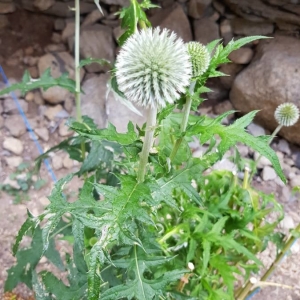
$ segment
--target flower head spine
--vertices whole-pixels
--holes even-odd
[[[274,116],[276,120],[280,125],[285,126],[291,126],[295,124],[298,121],[299,117],[299,110],[297,106],[292,103],[284,103],[280,105],[279,105],[275,111]]]
[[[165,30],[148,28],[134,34],[126,41],[117,58],[116,65],[116,77],[119,89],[123,92],[127,99],[140,105],[147,107],[163,107],[168,103],[172,103],[180,97],[180,93],[183,93],[190,82],[192,68],[186,48],[182,40],[177,37],[175,33]]]

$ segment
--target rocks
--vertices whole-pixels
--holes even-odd
[[[59,114],[63,112],[64,110],[62,106],[62,105],[58,104],[60,105],[51,106],[53,107],[48,107],[44,112],[45,117],[49,120],[51,121],[55,119],[55,118],[59,116]]]
[[[199,20],[195,20],[193,23],[194,32],[195,36],[195,40],[205,45],[212,41],[220,38],[219,29],[219,28],[218,24],[214,21],[208,18],[204,18]]]
[[[281,227],[285,229],[294,229],[295,227],[295,225],[293,219],[290,215],[286,214],[284,217],[284,218],[280,223]]]
[[[34,131],[38,137],[42,139],[42,140],[47,142],[49,139],[49,132],[47,128],[43,127],[39,128],[34,129]]]
[[[54,170],[60,170],[63,166],[63,160],[59,155],[55,155],[52,159],[52,166]]]
[[[115,45],[113,40],[113,36],[112,29],[106,26],[101,25],[99,24],[95,24],[97,25],[87,26],[82,29],[80,38],[81,38],[80,48],[80,52],[83,58],[97,58],[106,59],[112,62],[114,59],[114,53]],[[85,66],[87,72],[98,72],[108,70],[108,65],[102,65],[95,63]]]
[[[62,137],[67,137],[73,135],[73,131],[69,130],[69,127],[64,124],[66,123],[62,122],[61,122],[59,126],[59,135]]]
[[[13,169],[16,168],[22,163],[23,159],[22,157],[18,156],[13,156],[9,157],[5,157],[5,160],[8,166]]]
[[[9,26],[9,21],[6,15],[0,15],[0,30],[4,29]]]
[[[100,128],[104,128],[107,124],[109,122],[116,126],[118,132],[125,132],[127,129],[127,125],[130,120],[135,124],[136,122],[141,126],[146,118],[138,115],[133,112],[125,106],[119,101],[116,100],[112,92],[110,92],[106,101],[107,86],[108,76],[103,74],[99,76],[95,76],[90,78],[84,82],[82,88],[84,92],[82,96],[82,115],[86,115],[93,119]],[[141,109],[137,108],[143,113],[145,112]],[[72,114],[75,115],[75,112]]]
[[[291,154],[291,151],[289,145],[287,141],[283,139],[280,139],[279,143],[277,145],[278,150],[281,151],[281,152],[286,154],[289,155]]]
[[[220,66],[219,71],[220,71],[229,76],[224,76],[220,77],[220,81],[226,89],[230,89],[232,85],[237,74],[242,70],[243,66],[238,64],[230,63],[229,64],[225,64]]]
[[[275,170],[271,167],[269,166],[265,166],[263,169],[262,174],[262,178],[264,181],[268,181],[273,180],[277,177]]]
[[[234,33],[238,35],[248,36],[255,35],[267,35],[265,36],[272,34],[274,31],[274,27],[273,23],[269,22],[254,22],[246,19],[240,18],[235,18],[231,20],[231,25]]]
[[[245,47],[234,51],[229,55],[229,59],[234,63],[239,64],[248,64],[252,59],[254,55],[253,49]]]
[[[15,137],[19,137],[25,133],[27,129],[26,130],[26,126],[21,116],[19,115],[12,115],[5,119],[4,125],[10,133],[11,135]]]
[[[23,148],[23,143],[19,140],[15,138],[11,137],[7,137],[6,139],[5,137],[3,144],[3,148],[9,151],[10,151],[15,154],[18,155],[22,154],[24,147]]]
[[[230,98],[235,108],[244,113],[258,109],[263,111],[257,114],[257,120],[268,129],[274,130],[277,124],[274,118],[274,112],[278,105],[284,102],[292,102],[300,107],[300,101],[299,97],[300,91],[300,72],[298,67],[300,64],[300,40],[290,37],[276,36],[275,39],[261,42],[258,47],[258,52],[253,61],[248,67],[238,74],[235,80],[230,94]],[[300,121],[292,129],[288,128],[284,128],[278,133],[291,142],[300,144]]]
[[[69,157],[69,155],[66,155],[64,159],[63,160],[63,167],[67,169],[71,169],[73,166],[73,159],[72,161]]]
[[[210,4],[211,4],[212,0],[190,0],[188,4],[188,15],[195,19],[198,19],[202,17]]]
[[[81,25],[81,28],[88,26],[93,25],[100,20],[104,18],[107,13],[104,9],[105,8],[101,8],[103,9],[103,14],[97,9],[94,10],[86,17]]]
[[[65,18],[74,16],[74,10],[70,9],[70,7],[74,7],[74,1],[54,1],[56,2],[47,9],[43,10],[43,13],[59,17]],[[80,13],[83,14],[89,13],[95,9],[95,4],[93,3],[89,3],[81,1],[80,2]],[[34,1],[30,0],[22,0],[22,7],[26,9],[33,12],[40,11],[40,9],[34,5]],[[48,5],[41,5],[41,7],[45,7]],[[41,0],[39,1],[43,1],[45,0]]]
[[[43,11],[48,9],[55,4],[55,0],[34,0],[33,2],[33,6],[37,8],[39,10]]]
[[[3,102],[3,112],[7,114],[18,114],[19,112],[17,107],[16,104],[13,99],[9,97],[10,98],[6,98]],[[19,99],[19,102],[20,106],[24,112],[25,113],[29,112],[28,111],[28,103],[23,99]]]
[[[158,26],[162,28],[166,28],[174,32],[186,42],[191,41],[193,39],[189,21],[182,8],[179,4],[175,4],[170,7],[163,9],[159,10],[156,14],[151,17],[150,20],[154,28]]]
[[[292,188],[296,187],[300,187],[300,175],[295,175],[297,176],[293,176],[295,177],[291,179],[290,184]]]
[[[116,5],[125,6],[129,5],[129,0],[102,0],[102,2],[110,5]]]
[[[54,78],[60,77],[65,72],[69,73],[70,78],[74,79],[75,75],[74,70],[74,60],[72,56],[67,52],[60,52],[58,53],[47,54],[41,57],[38,63],[38,66],[40,77],[50,66],[51,74]],[[66,98],[70,95],[70,92],[62,87],[56,86],[57,87],[52,87],[46,90],[47,91],[41,90],[43,98],[50,103],[55,104],[62,102]],[[83,78],[85,70],[81,69],[81,78]]]
[[[6,14],[15,12],[16,8],[15,4],[12,2],[0,2],[0,14]]]
[[[258,136],[265,135],[265,132],[264,128],[254,123],[251,123],[247,128],[250,134],[252,134],[254,136]]]

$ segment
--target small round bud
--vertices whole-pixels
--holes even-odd
[[[276,120],[280,125],[285,126],[291,126],[295,124],[298,121],[299,117],[299,110],[296,105],[295,105],[292,103],[284,103],[280,105],[279,105],[275,111],[274,116]]]
[[[188,265],[188,269],[192,271],[196,268],[195,267],[193,263],[191,262],[189,262]]]
[[[190,56],[191,61],[192,65],[192,76],[195,77],[199,76],[205,73],[209,66],[210,60],[210,55],[206,47],[202,44],[198,42],[189,42],[187,45],[187,50]]]

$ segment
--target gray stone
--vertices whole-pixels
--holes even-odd
[[[254,123],[251,123],[247,128],[250,134],[252,134],[254,136],[259,136],[267,134],[265,133],[265,129],[259,125]]]
[[[218,24],[214,21],[208,18],[204,18],[202,19],[193,21],[193,25],[195,38],[195,40],[205,45],[212,41],[220,38],[219,29],[219,28]]]
[[[6,14],[15,12],[16,8],[15,4],[12,2],[0,2],[0,14]]]
[[[240,64],[248,64],[252,60],[254,53],[254,51],[250,48],[246,47],[243,47],[230,53],[229,58],[233,63]]]
[[[12,115],[5,119],[4,125],[8,130],[12,136],[16,137],[20,137],[22,135],[27,131],[26,126],[21,116],[19,115]]]
[[[181,5],[175,4],[170,7],[163,9],[159,10],[156,14],[151,17],[150,20],[154,28],[158,26],[162,28],[166,28],[172,31],[177,32],[175,33],[185,41],[183,42],[188,42],[193,39],[190,24],[188,19]]]
[[[239,35],[249,36],[254,35],[269,35],[273,33],[274,31],[274,27],[273,23],[267,22],[255,22],[241,18],[235,18],[231,20],[231,24],[234,34]]]
[[[55,118],[59,118],[59,116],[64,110],[62,106],[62,105],[58,104],[60,105],[51,106],[47,107],[45,111],[44,110],[44,115],[47,119],[51,121],[55,119]]]
[[[43,13],[46,14],[64,18],[71,17],[73,17],[75,14],[74,10],[70,9],[70,8],[74,7],[74,1],[56,1],[52,6],[45,10],[43,10]],[[80,2],[80,12],[81,14],[85,14],[89,13],[95,9],[95,4],[93,3],[89,3],[81,1]],[[35,11],[39,11],[39,9],[35,7],[33,1],[31,0],[22,0],[22,4],[23,8],[27,9],[27,10],[35,12]]]
[[[188,4],[188,15],[191,17],[195,19],[200,19],[205,13],[209,5],[211,4],[212,0],[190,0]]]
[[[101,2],[105,3],[106,4],[113,5],[128,6],[130,2],[128,1],[130,0],[102,0]]]
[[[43,141],[47,142],[49,139],[49,132],[47,128],[43,127],[39,128],[34,129],[34,131],[38,137],[42,139]]]
[[[100,20],[101,20],[107,15],[107,11],[103,8],[102,7],[103,13],[103,14],[97,9],[93,10],[90,14],[88,14],[81,25],[81,28],[88,26],[93,25]]]
[[[23,160],[23,158],[19,156],[12,156],[10,157],[5,157],[5,160],[8,166],[13,169],[14,168],[18,167],[22,162]]]
[[[0,30],[4,29],[9,26],[9,21],[6,15],[0,15]]]
[[[288,155],[292,154],[291,153],[291,150],[287,141],[283,139],[280,139],[278,145],[277,143],[278,150]]]
[[[69,131],[69,127],[65,125],[65,122],[61,122],[59,126],[59,135],[63,137],[65,137],[73,135],[74,132],[70,130]]]
[[[112,29],[106,26],[101,25],[97,24],[95,25],[89,26],[82,28],[80,39],[81,39],[80,48],[80,53],[83,58],[98,58],[105,59],[111,62],[115,59],[114,58],[115,42],[114,44]],[[89,65],[87,65],[86,68],[88,72],[98,72],[107,70],[110,68],[106,65],[102,65],[95,63]]]
[[[48,9],[55,4],[55,0],[34,0],[33,2],[34,8],[35,6],[38,10],[43,11]]]
[[[260,42],[257,51],[257,53],[251,64],[236,76],[230,95],[230,98],[235,108],[243,113],[246,113],[255,110],[262,110],[256,115],[256,120],[269,130],[273,131],[278,125],[274,117],[274,113],[279,104],[286,102],[291,102],[300,107],[300,101],[299,97],[300,91],[300,70],[298,66],[300,65],[300,40],[290,37],[276,36],[275,39]],[[297,122],[292,128],[284,127],[280,130],[279,134],[292,143],[296,143],[300,144],[300,122]]]
[[[295,227],[295,225],[293,219],[290,215],[286,214],[285,214],[284,218],[280,223],[281,227],[285,229],[294,229]]]
[[[63,168],[63,160],[59,155],[55,155],[52,159],[52,166],[54,170],[59,170]]]
[[[264,181],[268,181],[273,180],[277,177],[275,170],[271,167],[269,166],[265,166],[263,169],[262,174],[262,178]]]
[[[292,188],[296,187],[300,187],[300,175],[296,175],[295,177],[291,179],[290,184],[290,185]]]
[[[221,72],[229,76],[224,76],[220,77],[220,80],[223,85],[226,89],[231,89],[231,87],[237,74],[243,69],[243,66],[238,64],[230,63],[222,65],[221,66],[219,69],[220,73]]]
[[[90,78],[84,82],[82,88],[84,92],[82,96],[82,115],[86,115],[93,119],[100,128],[106,127],[108,121],[109,122],[116,126],[117,131],[122,132],[126,132],[128,122],[131,121],[136,124],[142,125],[145,120],[145,110],[138,108],[143,115],[143,117],[136,114],[129,109],[120,102],[116,100],[112,92],[108,93],[108,97],[106,100],[108,76],[103,74],[99,76],[94,76]],[[75,112],[72,114],[75,115]]]
[[[10,98],[6,98],[3,102],[3,112],[7,114],[18,114],[19,112],[17,107],[13,99],[9,97]],[[24,99],[20,99],[18,100],[21,107],[25,114],[26,113],[28,112],[28,104]]]
[[[23,143],[19,140],[15,138],[11,137],[7,137],[6,139],[5,137],[3,144],[3,148],[9,151],[10,151],[15,154],[18,155],[22,154],[24,147],[23,148]]]
[[[73,161],[74,160],[70,159],[69,155],[66,155],[63,160],[63,167],[67,169],[71,169],[74,165]]]

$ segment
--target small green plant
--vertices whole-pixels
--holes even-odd
[[[122,47],[112,71],[110,86],[127,104],[131,101],[145,107],[148,111],[146,124],[140,128],[129,122],[127,133],[118,133],[111,123],[104,129],[98,129],[93,120],[81,115],[80,104],[81,91],[79,73],[81,67],[90,62],[108,63],[96,57],[79,62],[79,0],[75,0],[76,22],[75,47],[76,81],[70,80],[66,74],[54,80],[48,70],[37,80],[32,80],[26,73],[22,82],[0,92],[1,95],[17,88],[24,92],[37,87],[46,88],[57,85],[76,93],[77,119],[69,119],[67,124],[77,135],[62,142],[49,151],[61,149],[69,153],[70,157],[82,163],[79,172],[70,174],[58,181],[49,197],[50,203],[41,215],[35,217],[28,211],[28,217],[18,234],[12,250],[18,261],[8,272],[5,290],[12,290],[20,281],[33,289],[37,300],[64,299],[112,300],[121,299],[149,300],[154,299],[232,299],[243,291],[242,286],[252,273],[258,271],[262,265],[257,256],[271,241],[281,247],[282,235],[273,231],[282,217],[282,208],[273,197],[254,190],[249,183],[249,170],[245,169],[244,180],[240,181],[234,173],[225,171],[212,171],[211,167],[238,143],[244,143],[270,160],[281,180],[286,182],[277,157],[269,145],[269,136],[252,137],[245,129],[255,117],[256,111],[249,113],[228,126],[222,125],[222,120],[234,111],[228,112],[214,119],[204,115],[199,116],[193,113],[204,100],[200,95],[211,91],[205,86],[208,78],[226,75],[217,70],[219,65],[230,62],[227,55],[246,44],[266,37],[256,36],[243,38],[223,46],[220,40],[214,41],[205,46],[198,43],[184,44],[182,40],[169,30],[152,29],[144,10],[153,7],[149,0],[142,1],[132,0],[130,6],[121,11],[122,26],[125,30],[119,41]],[[37,272],[36,268],[42,256],[67,275],[63,282],[48,271]],[[76,201],[68,201],[64,190],[74,176],[82,177],[83,184],[77,194]],[[201,158],[194,158],[188,144],[194,138],[209,146]],[[73,253],[66,253],[64,261],[55,247],[57,236],[73,244]],[[24,235],[30,235],[33,240],[27,249],[18,249]],[[275,212],[278,217],[275,222],[268,222],[268,215]],[[243,278],[242,285],[237,284],[237,275]],[[37,160],[38,166],[48,152]]]
[[[31,187],[36,190],[40,190],[46,183],[46,181],[42,179],[37,176],[37,170],[28,162],[24,162],[19,165],[14,173],[10,174],[10,178],[11,182],[0,184],[0,190],[4,191],[14,197],[14,203],[17,204],[23,201],[29,200],[28,193]]]

